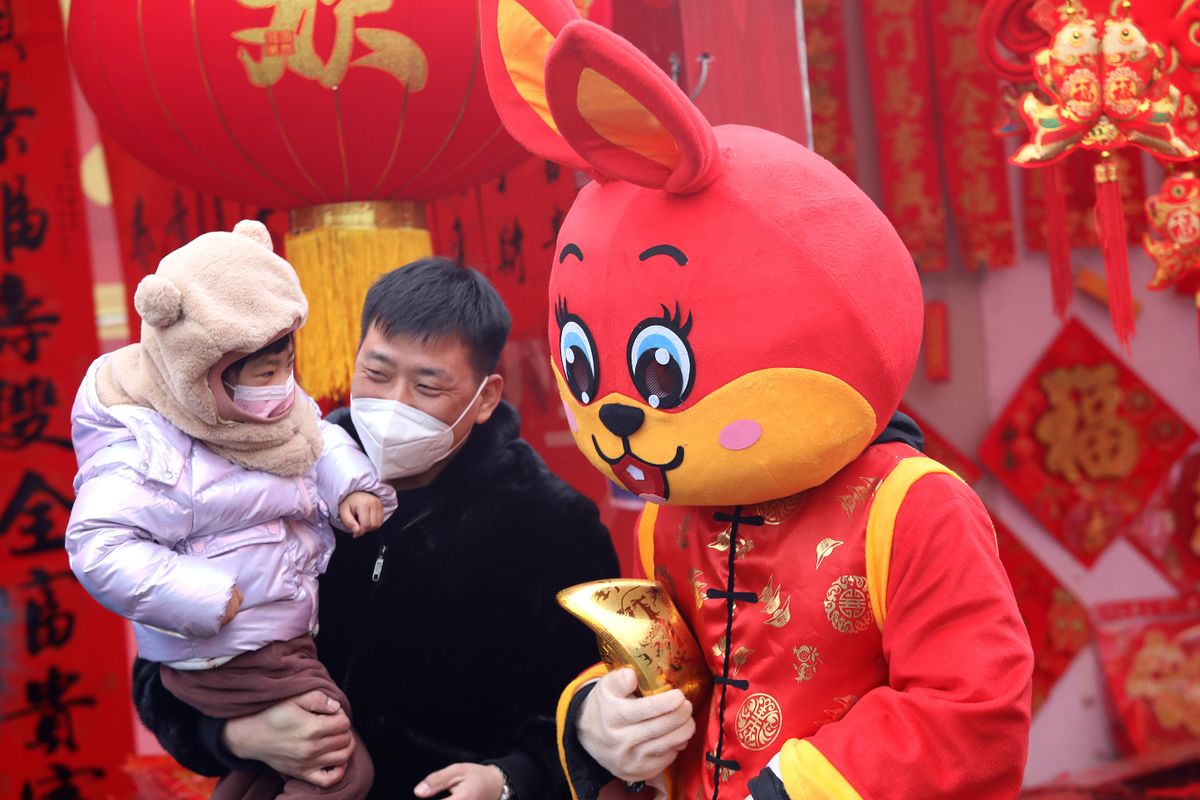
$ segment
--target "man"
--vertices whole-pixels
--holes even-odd
[[[368,292],[362,313],[362,337],[351,385],[352,407],[329,416],[362,444],[382,477],[398,491],[399,509],[377,532],[356,539],[342,535],[321,584],[318,655],[349,699],[354,724],[377,766],[372,798],[452,796],[456,800],[561,797],[567,792],[556,754],[554,708],[559,688],[595,659],[595,642],[588,630],[556,606],[555,593],[566,586],[617,574],[617,559],[594,505],[554,476],[519,434],[517,412],[501,400],[504,379],[494,371],[507,337],[511,318],[496,292],[479,273],[440,259],[425,259],[385,275]],[[319,692],[293,698],[255,715],[222,722],[202,717],[163,691],[155,664],[135,664],[134,693],[141,717],[172,755],[193,771],[218,775],[253,760],[324,787],[337,783],[353,746],[346,712]]]

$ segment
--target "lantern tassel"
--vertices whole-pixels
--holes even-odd
[[[1135,327],[1128,261],[1126,224],[1116,164],[1105,151],[1103,161],[1094,168],[1097,197],[1094,216],[1098,236],[1106,267],[1107,297],[1111,321],[1118,340],[1128,353],[1130,337],[1135,333]]]
[[[296,346],[297,377],[311,397],[333,401],[346,399],[360,335],[359,314],[366,292],[379,276],[387,271],[431,254],[431,241],[422,205],[401,201],[378,201],[353,203],[337,203],[292,210],[291,231],[285,239],[285,254],[295,269],[311,306],[308,323],[298,332]]]
[[[1066,201],[1060,164],[1052,164],[1044,170],[1044,204],[1046,224],[1047,246],[1051,276],[1054,312],[1061,320],[1065,318],[1073,296],[1074,287],[1070,258],[1070,242],[1066,219]]]

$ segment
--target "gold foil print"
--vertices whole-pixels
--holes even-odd
[[[701,608],[706,598],[706,591],[708,584],[701,580],[703,574],[701,570],[694,568],[689,571],[689,582],[692,588],[697,611]]]
[[[687,549],[689,540],[688,534],[690,530],[691,524],[692,514],[688,513],[683,516],[678,525],[676,533],[676,544],[681,549]]]
[[[836,631],[847,634],[860,632],[867,629],[872,623],[867,584],[865,577],[859,576],[842,576],[834,581],[827,592],[824,604],[825,612],[830,623]]]
[[[749,656],[755,652],[754,650],[743,646],[736,649],[730,657],[731,671],[731,676],[736,677],[739,671],[745,664]],[[719,659],[723,659],[727,645],[727,639],[723,636],[720,640],[713,644],[711,650],[714,656]]]
[[[762,613],[767,616],[765,623],[774,627],[781,628],[790,621],[790,597],[784,594],[781,587],[774,587],[772,575],[759,595],[759,599],[762,604]]]
[[[826,718],[817,722],[818,726],[841,720],[858,701],[858,696],[852,694],[836,697],[832,699],[837,705],[833,708],[825,709],[823,712]]]
[[[656,694],[678,687],[693,704],[708,690],[711,680],[696,640],[663,587],[651,581],[615,579],[582,584],[560,591],[557,596],[559,604],[590,627],[597,636],[601,658],[610,670],[625,667],[633,668],[638,678],[639,693],[644,696]]]
[[[728,527],[717,535],[714,540],[707,545],[708,548],[721,552],[727,552],[730,545],[731,532]],[[745,557],[754,547],[754,541],[746,536],[741,536],[738,538],[735,555],[735,560],[739,560]]]
[[[757,504],[757,513],[763,517],[765,525],[779,525],[793,516],[802,509],[808,496],[805,491],[791,496]]]
[[[843,541],[833,539],[828,537],[823,539],[817,544],[816,549],[817,560],[815,569],[819,570],[824,560],[839,546],[844,545]]]
[[[802,645],[793,648],[793,654],[796,660],[793,666],[797,674],[796,679],[798,683],[810,680],[814,677],[818,664],[821,660],[817,647],[812,645]]]
[[[862,502],[872,495],[880,480],[876,477],[859,477],[857,483],[847,487],[847,493],[837,497],[838,501],[848,518],[852,518]]]
[[[765,693],[757,693],[746,697],[739,709],[735,721],[735,733],[740,744],[749,751],[756,751],[764,749],[772,744],[778,737],[782,727],[782,708],[775,698]]]

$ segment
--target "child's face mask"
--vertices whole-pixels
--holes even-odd
[[[296,391],[294,373],[290,372],[284,383],[276,385],[254,386],[224,384],[232,393],[232,399],[235,407],[248,414],[266,418],[276,418],[287,412],[294,403]]]

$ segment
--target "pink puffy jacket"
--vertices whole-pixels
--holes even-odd
[[[96,374],[105,357],[92,364],[72,408],[72,437],[80,469],[73,484],[77,495],[65,539],[72,569],[83,586],[106,608],[133,621],[141,657],[161,663],[225,658],[315,631],[317,615],[317,576],[323,572],[335,544],[330,521],[336,522],[338,503],[353,491],[368,491],[381,498],[388,516],[396,509],[395,491],[378,480],[369,461],[343,429],[321,421],[324,449],[317,463],[304,476],[289,478],[246,469],[224,460],[149,408],[129,405],[103,406],[96,395]],[[225,627],[218,627],[236,584],[244,597],[240,612]]]

